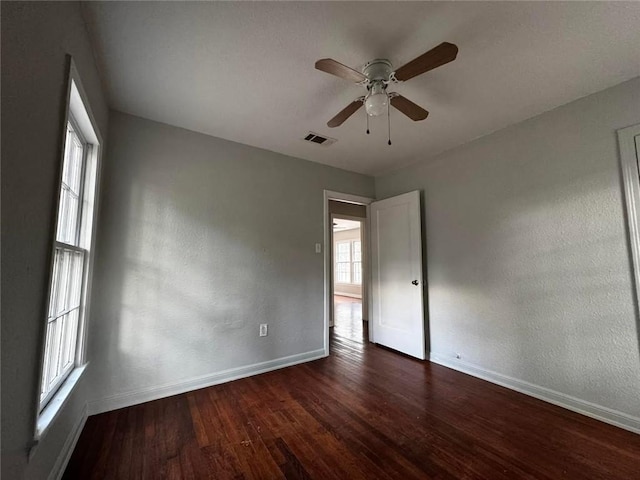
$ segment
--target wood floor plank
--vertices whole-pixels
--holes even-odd
[[[365,326],[337,326],[331,337],[331,357],[320,360],[88,418],[63,478],[67,479],[214,479],[219,480],[288,479],[380,479],[384,480],[523,479],[542,480],[573,479],[640,480],[640,436],[527,396],[429,362],[421,362],[368,343]]]

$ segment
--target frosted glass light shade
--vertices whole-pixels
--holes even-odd
[[[365,101],[365,108],[368,115],[373,116],[377,116],[381,115],[387,111],[388,98],[387,93],[383,91],[379,93],[373,93],[368,96]]]

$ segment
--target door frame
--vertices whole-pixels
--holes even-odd
[[[364,234],[362,234],[367,246],[367,265],[370,265],[369,232],[370,205],[375,199],[367,197],[327,190],[323,191],[323,210],[324,252],[324,357],[329,355],[329,328],[331,306],[332,280],[332,265],[333,261],[332,254],[331,215],[329,212],[329,200],[333,200],[352,204],[365,205],[367,218],[364,219]],[[366,293],[368,311],[371,312],[371,300],[370,289],[371,277],[370,268],[367,268],[365,285],[363,285],[363,297]],[[371,341],[372,335],[371,324],[369,327],[369,338]]]
[[[636,305],[640,310],[640,181],[639,160],[635,137],[640,136],[640,124],[617,130],[621,169],[626,208],[626,221],[629,238],[630,258],[635,282]]]

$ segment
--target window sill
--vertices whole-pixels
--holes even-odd
[[[44,437],[48,430],[62,410],[89,364],[87,363],[74,369],[44,409],[38,416],[34,438],[35,444]]]

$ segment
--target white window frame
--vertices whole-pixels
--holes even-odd
[[[336,275],[336,284],[347,285],[362,285],[362,241],[358,239],[356,240],[341,240],[335,242],[334,264]],[[349,282],[338,281],[337,277],[339,264],[345,264],[346,262],[350,266],[348,267],[349,273]],[[339,245],[343,245],[348,243],[349,247],[349,261],[338,261],[338,255]],[[361,266],[361,277],[359,283],[354,282],[355,271],[354,267],[355,263],[359,263]],[[355,261],[354,259],[355,243],[360,243],[360,261]]]
[[[66,107],[62,127],[59,175],[55,192],[55,212],[51,238],[52,245],[46,306],[43,316],[42,345],[39,364],[38,387],[35,401],[37,414],[35,423],[33,447],[42,438],[62,409],[87,367],[86,350],[87,324],[89,313],[98,205],[101,164],[102,137],[90,107],[87,96],[72,58],[68,55],[69,69],[65,103]],[[83,263],[82,282],[73,367],[66,372],[47,396],[41,399],[42,385],[46,346],[46,337],[57,248],[83,252],[85,258]],[[76,243],[83,246],[70,245],[57,241],[57,229],[67,133],[67,127],[69,123],[84,143],[78,217],[79,221],[76,227]]]
[[[54,265],[58,258],[56,254],[58,250],[74,252],[82,255],[82,271],[80,275],[80,287],[79,304],[69,309],[55,313],[55,316],[50,316],[47,312],[47,324],[57,321],[74,310],[78,309],[78,317],[75,335],[76,337],[73,356],[73,364],[63,370],[58,378],[45,396],[40,398],[40,409],[44,410],[49,402],[55,395],[74,369],[80,366],[78,361],[82,356],[81,342],[78,341],[78,333],[84,318],[83,312],[84,306],[84,295],[87,283],[86,272],[88,257],[90,252],[88,248],[83,248],[80,244],[83,222],[83,217],[86,213],[85,190],[87,181],[86,174],[87,166],[93,146],[85,138],[73,115],[73,112],[69,112],[67,123],[65,127],[65,149],[62,162],[67,158],[66,149],[69,132],[69,124],[82,146],[82,151],[78,195],[78,210],[76,214],[76,222],[73,243],[62,242],[54,238],[53,261]],[[52,264],[49,286],[49,303],[51,303],[52,291],[54,287],[54,273],[57,267]],[[43,355],[43,365],[41,377],[41,388],[45,378],[44,371],[47,364],[46,351],[46,330],[45,333],[45,355]],[[61,201],[63,186],[63,180],[61,179],[58,191],[58,205]],[[56,236],[57,238],[57,224],[56,226]]]
[[[337,279],[339,278],[336,278],[336,283],[341,284],[351,284],[352,278],[352,252],[351,243],[350,239],[345,241],[336,241],[335,248],[335,267],[336,277],[337,277],[340,272],[339,265],[343,264],[347,264],[348,268],[349,280],[345,282]],[[348,260],[344,261],[339,261],[338,258],[340,247],[342,245],[347,245],[348,255]]]
[[[640,305],[640,168],[638,164],[640,157],[640,124],[617,130],[626,207],[626,213],[630,246],[632,267],[635,282],[636,302]]]
[[[362,285],[362,246],[362,242],[359,238],[358,240],[352,240],[351,243],[351,284],[356,285]],[[354,282],[355,274],[355,267],[356,263],[360,265],[360,282]],[[360,244],[360,260],[355,260],[355,246],[356,242]]]

